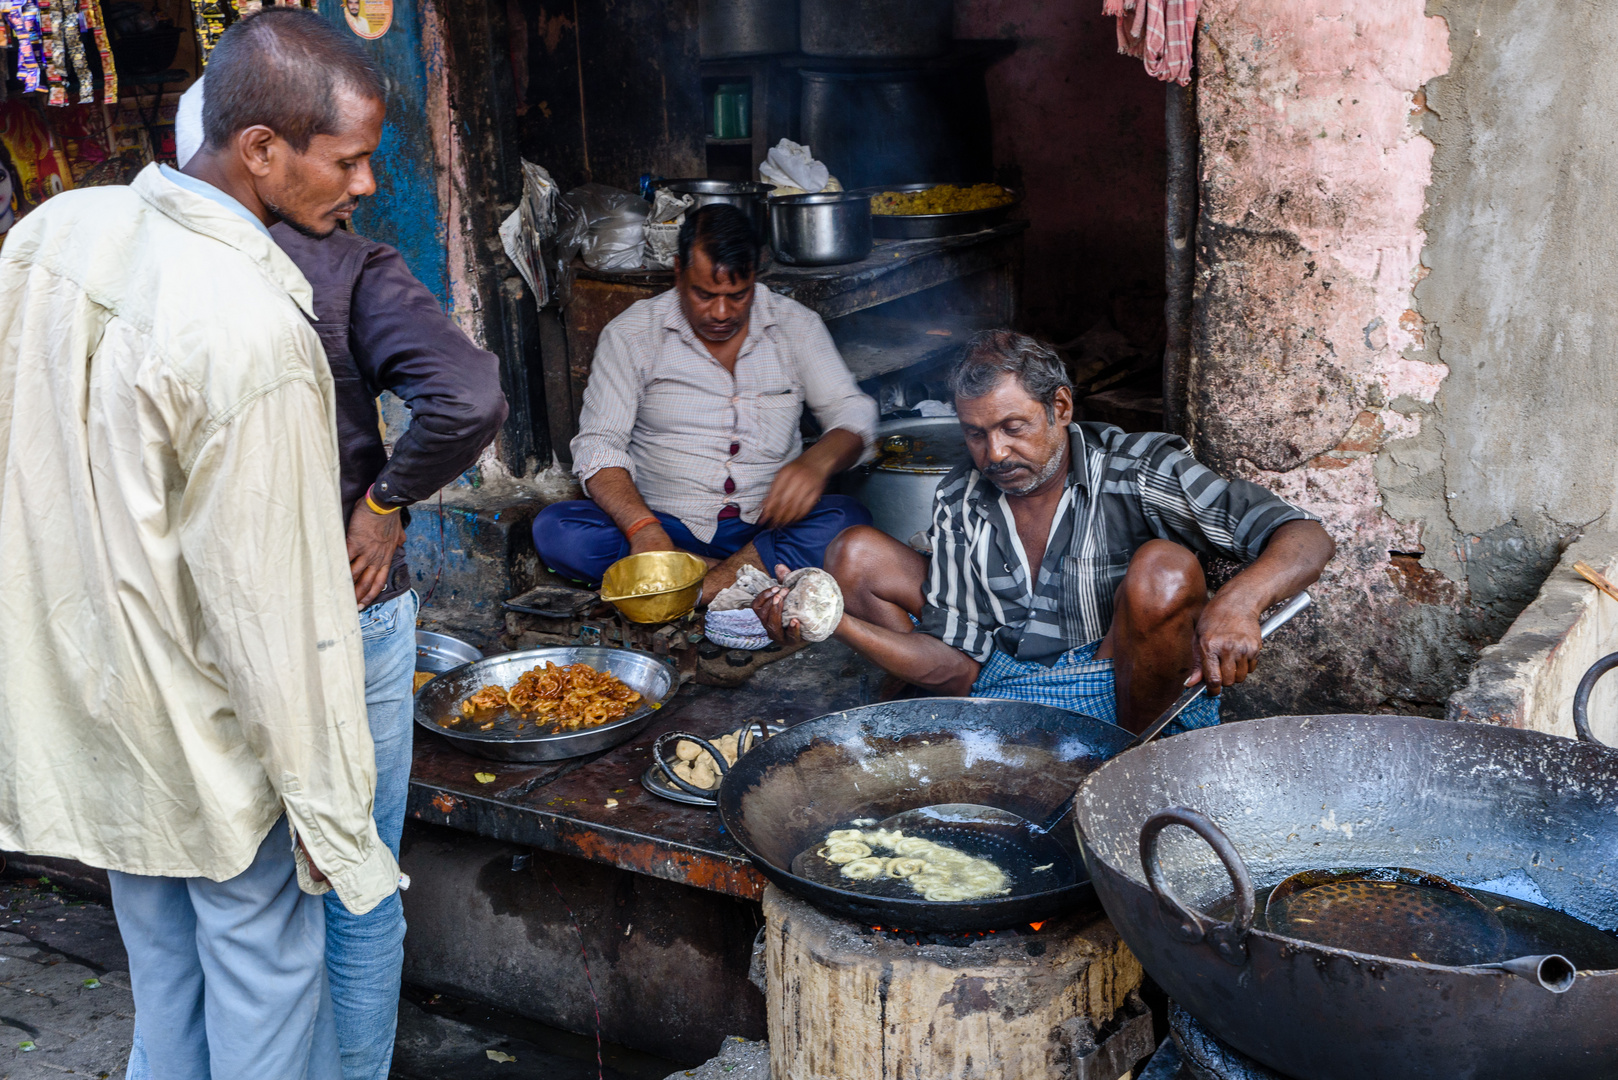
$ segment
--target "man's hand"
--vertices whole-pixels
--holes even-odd
[[[1193,656],[1196,669],[1184,684],[1189,687],[1205,681],[1210,696],[1218,696],[1223,688],[1240,683],[1256,669],[1258,655],[1262,647],[1261,613],[1239,598],[1226,599],[1228,589],[1215,596],[1204,609],[1196,625],[1193,643]]]
[[[395,552],[405,538],[398,511],[382,515],[371,510],[362,497],[355,505],[347,529],[347,547],[357,604],[363,610],[385,589]]]
[[[647,552],[668,551],[680,550],[677,545],[673,542],[660,522],[655,522],[640,528],[630,540],[631,555]]]
[[[824,493],[828,477],[814,462],[806,462],[804,455],[780,467],[760,510],[759,523],[767,528],[777,528],[793,524],[801,520],[812,511]]]
[[[316,865],[301,837],[296,842],[305,859],[311,880],[317,883],[321,883],[327,880],[326,876]]]
[[[801,625],[798,619],[794,618],[784,624],[782,615],[784,602],[789,590],[781,585],[762,591],[752,604],[752,609],[758,617],[770,639],[778,644],[795,644],[802,641]],[[783,580],[789,573],[787,566],[778,564],[775,570],[777,580]]]

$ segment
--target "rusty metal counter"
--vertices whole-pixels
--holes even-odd
[[[674,803],[645,790],[638,780],[651,760],[650,747],[657,734],[678,729],[705,736],[722,734],[756,718],[791,723],[862,703],[874,689],[880,673],[831,640],[803,650],[760,670],[747,686],[733,690],[688,685],[639,737],[598,756],[568,761],[526,764],[494,762],[466,755],[418,726],[407,816],[411,819],[584,859],[752,901],[761,898],[766,880],[721,829],[716,811]],[[496,777],[490,784],[477,781],[476,772]]]

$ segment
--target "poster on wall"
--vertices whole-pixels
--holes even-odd
[[[344,15],[350,29],[360,37],[370,40],[382,37],[390,28],[393,16],[393,0],[343,0]]]

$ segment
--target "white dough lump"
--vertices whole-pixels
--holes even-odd
[[[957,902],[1010,893],[1004,873],[994,863],[920,837],[909,837],[897,830],[842,829],[830,831],[818,855],[841,867],[840,874],[852,880],[901,879],[929,902]],[[873,855],[876,848],[895,852],[895,858]]]
[[[804,568],[791,573],[781,582],[789,591],[782,608],[783,624],[798,619],[803,639],[817,643],[830,637],[840,621],[844,611],[843,597],[839,586],[831,574],[818,568]]]

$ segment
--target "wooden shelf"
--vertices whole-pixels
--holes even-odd
[[[723,139],[709,135],[706,139],[706,144],[711,147],[718,146],[750,146],[754,140],[750,137],[732,138]]]

